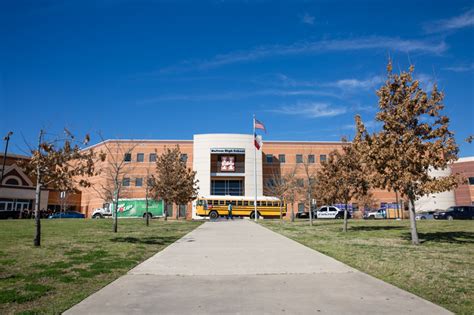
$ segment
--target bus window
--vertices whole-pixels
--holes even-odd
[[[225,201],[223,200],[219,200],[219,205],[225,205]]]
[[[243,202],[241,201],[237,201],[237,206],[242,206],[243,204]]]
[[[236,205],[236,201],[235,200],[233,201],[229,202],[234,206]]]
[[[249,202],[247,201],[243,201],[243,205],[245,206],[249,206]]]
[[[260,207],[261,205],[261,201],[257,201],[257,207]]]
[[[250,201],[249,204],[250,206],[254,206],[254,201]]]

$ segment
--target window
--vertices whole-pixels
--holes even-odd
[[[123,178],[122,182],[122,186],[126,187],[130,186],[130,178]]]
[[[469,177],[468,182],[469,180],[469,185],[474,185],[474,177]]]
[[[321,154],[320,157],[320,162],[325,162],[327,158],[328,157],[324,154]]]
[[[151,153],[149,156],[149,162],[156,162],[157,158],[157,154],[155,153]]]
[[[132,158],[132,157],[131,153],[125,153],[124,156],[124,161],[127,162],[131,162]]]
[[[273,155],[271,154],[267,154],[266,157],[266,162],[270,164],[273,163]]]
[[[218,203],[219,201],[219,205],[225,205],[225,201],[223,200],[219,200]]]
[[[241,201],[237,201],[237,206],[242,206],[243,204],[243,202]]]
[[[186,216],[186,214],[187,206],[182,204],[178,206],[179,210],[179,217],[183,217],[184,219]]]
[[[304,187],[304,180],[302,179],[297,179],[297,186],[300,187]]]
[[[279,154],[279,158],[278,158],[281,164],[282,163],[286,163],[286,158],[285,154]]]
[[[269,187],[273,187],[275,186],[275,182],[274,179],[268,179],[267,182],[267,186]]]
[[[298,212],[304,212],[305,208],[305,204],[303,203],[298,203]]]
[[[154,178],[152,177],[148,177],[147,180],[147,185],[149,186],[153,186],[154,184]]]
[[[6,180],[5,183],[7,185],[12,185],[19,186],[20,184],[18,180],[14,178],[10,178]]]
[[[223,196],[227,195],[238,196],[243,196],[244,194],[244,188],[243,181],[241,180],[211,180],[211,195],[219,195]]]
[[[137,153],[137,162],[144,162],[144,153]]]
[[[181,154],[180,159],[182,162],[186,163],[188,159],[188,155],[186,154]]]
[[[297,154],[296,157],[296,163],[303,163],[303,155],[301,154]]]
[[[143,186],[143,178],[136,178],[135,181],[135,185],[136,187],[140,187]]]
[[[311,155],[308,155],[308,163],[312,163],[311,164],[315,163],[315,156],[313,154],[309,154]]]

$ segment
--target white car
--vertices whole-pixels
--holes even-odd
[[[434,215],[436,211],[422,211],[417,213],[415,219],[418,220],[424,220],[428,219],[430,220],[434,219]]]
[[[315,218],[320,219],[343,219],[344,217],[344,210],[339,209],[338,207],[332,206],[322,206],[316,211],[315,212]],[[351,218],[350,212],[348,212],[348,218]]]
[[[365,218],[366,219],[386,219],[386,209],[382,208],[375,211],[373,211],[366,213]]]

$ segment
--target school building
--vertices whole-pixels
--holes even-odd
[[[179,146],[182,159],[188,167],[196,171],[196,177],[199,181],[199,189],[198,196],[240,196],[253,197],[256,191],[258,196],[271,196],[266,188],[277,175],[283,176],[290,172],[295,172],[300,185],[304,186],[307,180],[305,174],[305,164],[314,174],[332,150],[341,150],[343,143],[336,141],[264,141],[261,150],[255,150],[253,134],[198,134],[193,136],[193,140],[107,140],[87,148],[107,153],[107,160],[96,165],[101,174],[88,179],[93,185],[89,188],[81,188],[81,194],[68,196],[66,202],[69,209],[80,211],[90,217],[94,209],[103,207],[108,201],[106,194],[102,188],[110,188],[111,183],[107,171],[112,161],[123,163],[121,198],[145,198],[146,176],[155,171],[157,158],[165,149]],[[453,191],[422,197],[417,204],[417,210],[445,209],[454,205],[469,205],[474,203],[474,158],[462,158],[447,170],[439,171],[436,175],[455,173],[463,175],[466,179],[460,187]],[[9,155],[0,194],[0,211],[5,207],[27,207],[32,209],[34,197],[34,178],[29,178],[15,164],[15,160],[29,157]],[[58,210],[62,201],[58,192],[46,189],[42,193],[42,208]],[[167,205],[170,217],[178,216],[193,218],[192,204],[186,205]],[[376,189],[371,192],[378,206],[396,202],[395,193]],[[298,212],[309,211],[306,196],[302,194],[293,205],[288,206],[287,216],[291,206]],[[353,210],[359,210],[358,201],[354,200],[351,205]],[[318,206],[322,205],[316,200],[312,200]]]

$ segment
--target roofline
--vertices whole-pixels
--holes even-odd
[[[167,143],[193,143],[193,140],[173,140],[145,139],[107,139],[95,144],[84,148],[81,150],[89,150],[104,144],[106,143],[115,142],[146,142]]]
[[[115,142],[132,142],[134,143],[138,142],[153,143],[153,142],[158,143],[194,143],[194,140],[165,139],[107,139],[98,143],[85,148],[83,150],[91,149],[106,143]],[[343,141],[314,141],[284,140],[267,140],[262,143],[273,144],[339,144],[350,143],[350,141],[345,142]],[[205,134],[195,134],[198,135],[207,135]]]
[[[454,162],[455,163],[460,163],[473,162],[474,160],[474,156],[470,156],[468,157],[463,157],[457,158],[459,159]]]
[[[16,154],[7,153],[6,157],[9,158],[16,158],[29,159],[32,157],[24,155]],[[3,157],[6,155],[4,153],[0,153],[0,156]]]
[[[269,144],[273,143],[282,144],[286,143],[293,144],[293,143],[300,144],[343,144],[352,143],[349,141],[301,141],[283,140],[270,140],[266,141],[263,141],[264,145],[265,143]]]

